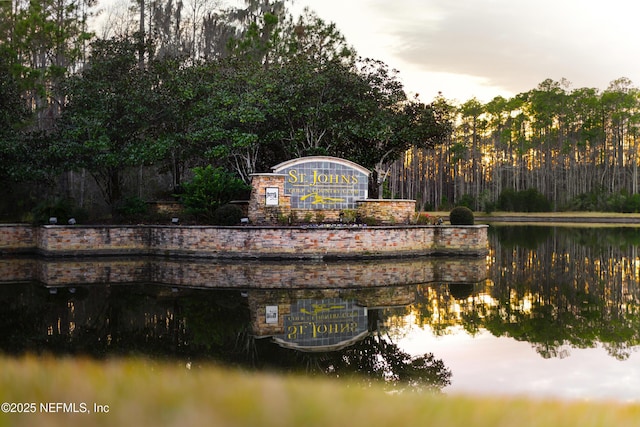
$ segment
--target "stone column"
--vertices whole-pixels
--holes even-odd
[[[280,174],[265,173],[263,174],[251,174],[252,187],[248,210],[248,214],[249,222],[254,225],[265,224],[277,224],[279,219],[287,217],[291,214],[290,196],[285,196],[284,191],[284,186],[286,175]]]

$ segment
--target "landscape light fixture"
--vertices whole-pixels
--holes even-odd
[[[178,217],[174,217],[171,219],[171,223],[174,225],[178,225],[179,223],[179,219]]]
[[[57,217],[50,217],[49,220],[49,224],[53,225],[57,224]]]

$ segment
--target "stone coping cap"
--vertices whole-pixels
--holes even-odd
[[[349,160],[344,159],[335,157],[327,156],[308,156],[289,160],[272,167],[272,170],[276,171],[299,164],[302,164],[316,161],[321,162],[323,161],[341,164],[345,165],[351,168],[355,169],[364,174],[368,176],[371,174],[371,171],[356,163]]]
[[[402,224],[400,225],[371,225],[357,226],[335,224],[321,225],[316,226],[312,225],[289,226],[267,225],[239,225],[229,226],[207,225],[183,225],[161,224],[139,224],[123,225],[105,224],[85,225],[81,224],[71,225],[64,224],[54,225],[47,224],[38,226],[31,226],[28,224],[12,224],[15,226],[27,226],[35,228],[56,229],[100,229],[109,228],[113,229],[148,228],[164,228],[187,229],[235,229],[240,230],[275,229],[306,230],[329,230],[333,229],[350,230],[385,229],[400,229],[404,228],[408,229],[419,228],[488,228],[489,224],[459,225],[452,225],[448,224],[436,225]]]
[[[279,173],[253,173],[248,176],[254,177],[252,176],[279,176],[284,177],[288,176],[287,174]]]
[[[359,199],[355,201],[358,202],[407,202],[416,202],[416,200],[412,199]]]

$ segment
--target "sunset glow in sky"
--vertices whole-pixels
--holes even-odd
[[[448,99],[464,102],[474,97],[486,102],[499,94],[506,97],[533,89],[546,78],[558,81],[565,77],[571,84],[571,88],[590,87],[605,90],[613,80],[626,76],[636,85],[640,83],[640,28],[637,21],[640,4],[622,0],[599,1],[589,0],[455,0],[296,0],[296,10],[307,6],[325,20],[334,22],[361,56],[379,59],[398,70],[408,92],[420,94],[423,101],[430,102],[439,91]]]
[[[462,103],[474,97],[485,102],[499,95],[509,97],[535,88],[548,77],[557,82],[564,78],[571,83],[570,89],[590,87],[604,91],[614,79],[627,77],[636,85],[640,84],[640,26],[636,22],[640,13],[640,3],[623,0],[454,0],[293,0],[292,12],[298,16],[307,6],[327,22],[332,21],[361,56],[381,60],[400,72],[401,79],[410,95],[418,93],[424,102],[430,102],[440,91],[446,99]],[[119,4],[126,8],[133,0],[99,0],[99,8],[109,8]],[[223,6],[242,5],[245,0],[220,0]]]

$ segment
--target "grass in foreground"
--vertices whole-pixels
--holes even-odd
[[[320,378],[259,375],[227,370],[211,366],[187,369],[183,366],[139,360],[115,360],[104,362],[85,360],[26,357],[21,359],[0,358],[0,401],[25,404],[36,403],[36,414],[0,414],[0,426],[235,426],[270,426],[277,427],[300,426],[431,426],[497,427],[608,426],[638,426],[640,422],[640,404],[544,401],[516,399],[453,397],[411,394],[388,394],[377,388],[364,389],[358,386]],[[76,411],[85,408],[89,413],[64,413],[65,407],[59,404],[75,404]],[[108,413],[94,413],[94,404],[108,406]],[[62,413],[42,413],[41,404],[49,408],[60,409]]]

